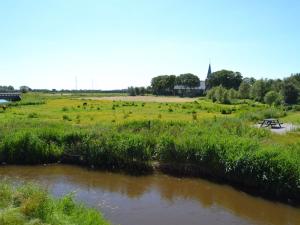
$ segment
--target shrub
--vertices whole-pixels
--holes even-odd
[[[194,112],[192,114],[192,118],[195,122],[197,119],[197,114],[198,113]]]
[[[64,110],[64,112],[69,110],[68,107],[64,106],[62,109],[63,112]]]
[[[63,120],[72,121],[72,119],[67,115],[63,115],[62,119],[63,117]]]
[[[300,110],[300,105],[293,105],[292,108],[293,111],[299,112]]]
[[[274,91],[270,91],[265,95],[264,99],[265,103],[267,103],[269,105],[275,105],[277,106],[281,104],[282,102],[283,97],[278,93]]]
[[[34,113],[29,113],[28,116],[28,118],[38,118],[38,114],[33,112]]]
[[[225,88],[221,86],[217,86],[219,87],[215,87],[208,91],[207,97],[211,99],[213,102],[218,101],[220,103],[225,104],[229,104],[231,103],[230,96],[231,95],[236,95],[235,90],[229,91]],[[231,94],[230,93],[231,91]]]

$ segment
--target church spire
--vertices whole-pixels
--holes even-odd
[[[212,72],[211,71],[211,64],[209,63],[208,71],[207,76],[207,78],[210,77]]]

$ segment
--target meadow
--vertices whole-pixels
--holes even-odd
[[[205,98],[198,98],[190,99],[186,102],[167,102],[126,101],[101,99],[89,99],[75,94],[71,96],[67,95],[26,94],[21,101],[13,104],[0,114],[1,123],[0,128],[0,162],[10,164],[72,163],[97,168],[124,171],[136,174],[145,173],[151,173],[156,169],[169,173],[186,176],[205,176],[216,180],[230,183],[265,196],[300,204],[300,132],[296,131],[281,135],[272,133],[267,129],[259,129],[252,126],[262,119],[270,117],[280,118],[284,122],[300,124],[299,113],[296,107],[272,107],[249,100],[239,100],[230,105],[214,103]]]

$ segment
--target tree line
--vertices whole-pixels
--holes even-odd
[[[183,94],[187,94],[187,90],[189,90],[196,87],[199,87],[200,83],[200,82],[199,78],[195,75],[190,73],[187,73],[183,74],[178,75],[180,76],[172,75],[163,75],[157,76],[152,78],[151,82],[151,86],[147,87],[148,88],[140,87],[129,87],[128,90],[128,94],[132,96],[137,95],[151,94],[158,95],[177,95],[180,93],[175,91],[175,85],[180,86],[180,90],[181,88],[183,92]]]
[[[19,89],[15,89],[13,86],[9,85],[10,86],[0,86],[0,91],[1,93],[16,92],[21,91],[19,92],[25,93],[29,91],[32,91],[32,89],[27,86],[20,86]]]
[[[300,100],[300,73],[293,74],[287,78],[281,79],[256,79],[252,77],[243,77],[241,73],[228,70],[220,70],[209,75],[205,81],[205,90],[204,94],[206,94],[208,98],[221,103],[230,103],[235,99],[252,99],[259,102],[266,103],[270,105],[291,104],[297,104]],[[195,74],[188,73],[177,75],[160,75],[152,78],[151,82],[151,86],[145,87],[128,87],[128,94],[132,96],[137,95],[153,94],[156,95],[181,95],[177,90],[180,89],[184,91],[195,88],[200,86],[200,80]],[[187,92],[181,92],[182,96],[189,93]],[[199,95],[202,93],[198,92],[195,94]]]
[[[240,72],[236,72],[223,70],[214,73],[206,79],[207,89],[207,97],[215,101],[223,103],[230,103],[234,99],[240,98],[241,99],[252,99],[259,102],[266,103],[270,105],[291,104],[296,104],[299,102],[300,90],[300,73],[294,74],[282,80],[280,79],[257,79],[247,77],[243,78]]]

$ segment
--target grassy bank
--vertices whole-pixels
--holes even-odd
[[[109,223],[103,219],[103,217],[95,210],[87,208],[74,202],[73,197],[69,195],[59,199],[55,199],[49,196],[46,191],[36,186],[27,184],[15,188],[7,182],[0,182],[0,225],[64,225],[66,224],[71,225],[108,225]]]
[[[36,128],[26,129],[3,136],[0,143],[0,161],[12,164],[32,164],[51,163],[59,161],[107,169],[125,170],[138,173],[151,171],[153,161],[174,165],[181,164],[194,164],[198,169],[199,174],[206,175],[256,189],[263,193],[282,199],[292,199],[300,202],[300,153],[299,142],[288,147],[279,145],[263,145],[262,142],[271,136],[269,131],[250,127],[239,119],[217,119],[209,120],[199,123],[168,122],[154,121],[138,121],[125,123],[117,126],[97,126],[73,129],[75,127],[63,128],[57,127],[51,128],[40,126]]]
[[[0,162],[12,164],[35,164],[61,162],[115,170],[124,170],[133,173],[150,173],[153,169],[153,162],[160,164],[163,171],[187,175],[205,175],[254,190],[262,194],[286,201],[292,200],[296,203],[300,203],[300,151],[299,132],[278,137],[267,130],[254,128],[251,125],[261,118],[269,117],[284,118],[291,118],[299,112],[288,112],[282,108],[275,108],[249,101],[245,101],[232,105],[225,105],[213,103],[204,99],[186,103],[156,103],[82,100],[60,98],[56,99],[42,98],[43,103],[39,104],[26,105],[18,104],[0,115],[1,120],[0,131]]]

